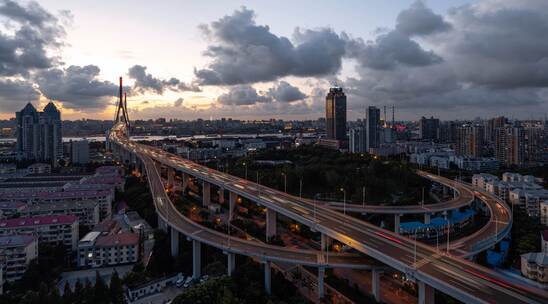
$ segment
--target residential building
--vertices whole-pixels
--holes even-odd
[[[27,173],[30,174],[50,174],[51,172],[51,166],[50,164],[40,163],[36,163],[27,167]]]
[[[532,252],[526,253],[521,255],[521,271],[522,275],[532,280],[538,281],[543,284],[548,284],[548,252],[544,251],[547,238],[548,240],[548,231],[544,230],[546,231],[541,232],[542,245],[543,245],[541,252]]]
[[[434,117],[428,118],[422,117],[419,121],[419,127],[420,137],[422,140],[439,141],[440,123],[439,119],[433,118]]]
[[[347,100],[342,88],[338,87],[330,88],[329,92],[326,97],[326,127],[327,139],[333,140],[337,140],[342,142],[346,141],[346,125],[347,121],[346,114],[347,105],[346,104]]]
[[[36,237],[32,235],[6,235],[4,236],[0,236],[0,264],[4,264],[3,270],[3,274],[5,281],[10,282],[20,279],[27,269],[30,262],[38,256],[38,241]]]
[[[540,205],[540,221],[542,225],[547,226],[548,226],[548,201],[544,200],[546,201],[541,202]]]
[[[139,260],[139,235],[131,232],[125,232],[105,234],[99,231],[91,231],[78,243],[78,266],[83,268],[88,267],[92,268],[118,265],[122,264],[135,263]]]
[[[522,127],[518,126],[505,126],[497,129],[495,140],[495,157],[507,166],[518,165],[523,165],[525,158],[525,152],[524,131]]]
[[[496,138],[496,134],[497,134],[499,128],[503,128],[508,122],[507,118],[503,116],[499,116],[501,117],[496,117],[488,120],[486,124],[485,131],[485,141],[490,143],[494,143]]]
[[[28,234],[38,236],[39,243],[44,243],[57,244],[61,243],[75,251],[77,247],[79,234],[78,223],[78,217],[71,215],[49,215],[47,216],[26,217],[0,220],[0,236],[20,234]]]
[[[89,163],[90,154],[89,151],[89,144],[88,140],[84,139],[83,140],[73,141],[71,143],[71,160],[73,164],[85,164]]]
[[[28,205],[20,214],[24,216],[58,215],[73,215],[78,217],[79,223],[80,225],[92,228],[100,222],[100,207],[97,201],[79,201],[77,202],[42,203]]]
[[[472,185],[487,191],[487,183],[491,181],[499,181],[498,177],[491,174],[483,173],[479,173],[481,174],[474,174],[472,177]]]
[[[460,156],[470,156],[478,158],[482,156],[482,150],[484,142],[483,138],[484,134],[483,126],[477,125],[472,125],[468,124],[457,127],[456,131],[457,135],[456,154]]]
[[[380,130],[380,109],[373,106],[369,106],[366,110],[366,142],[365,147],[368,152],[372,148],[378,148],[380,144],[380,140],[379,136]]]
[[[30,102],[21,111],[16,113],[16,127],[17,141],[16,150],[18,154],[18,159],[26,160],[43,161],[51,163],[56,166],[58,160],[63,156],[62,138],[61,115],[59,111],[53,103],[49,102],[45,107],[43,112],[38,112]]]
[[[455,143],[457,140],[457,123],[453,121],[446,121],[440,123],[439,142],[442,143]]]
[[[476,172],[497,171],[500,167],[500,161],[493,158],[479,157],[481,158],[462,156],[455,156],[452,161],[458,168],[463,170]]]

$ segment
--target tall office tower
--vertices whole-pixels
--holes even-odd
[[[456,143],[457,139],[457,123],[453,121],[445,121],[440,123],[439,139],[441,143]]]
[[[355,127],[350,130],[349,143],[349,149],[351,153],[364,153],[365,151],[365,131],[364,127]]]
[[[439,140],[439,135],[440,123],[439,119],[433,118],[434,117],[428,118],[422,117],[419,122],[419,127],[421,139],[426,140],[435,140],[435,141]]]
[[[457,141],[456,144],[456,153],[457,155],[477,157],[482,157],[482,150],[484,143],[484,127],[480,125],[472,125],[466,124],[456,128]]]
[[[43,112],[38,112],[32,104],[28,103],[21,111],[16,113],[16,124],[17,142],[16,149],[19,160],[30,160],[51,162],[55,167],[58,161],[63,155],[62,135],[61,116],[59,111],[54,104],[51,102],[46,105]]]
[[[496,117],[488,120],[486,124],[485,133],[485,138],[486,142],[490,143],[494,143],[496,134],[498,128],[502,128],[503,127],[507,124],[507,120],[508,119],[503,116],[499,116],[501,117]]]
[[[521,165],[524,163],[525,153],[524,129],[520,126],[512,126],[508,125],[497,129],[495,137],[495,157],[507,166],[514,165]]]
[[[380,143],[379,132],[380,134],[380,109],[373,106],[369,106],[366,111],[366,143],[365,148],[368,153],[370,148],[378,148]]]
[[[341,87],[334,87],[330,89],[328,94],[326,97],[326,123],[327,139],[333,140],[344,141],[346,140],[346,96],[343,91]]]

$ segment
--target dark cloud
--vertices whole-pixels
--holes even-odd
[[[280,81],[277,85],[272,88],[270,88],[266,94],[276,101],[283,102],[292,102],[306,98],[305,94],[301,92],[299,88],[295,87],[284,81]]]
[[[220,104],[227,105],[238,105],[236,106],[245,105],[253,105],[257,103],[261,103],[270,102],[271,98],[263,94],[259,94],[252,86],[248,85],[238,85],[230,88],[229,92],[221,95],[217,99]]]
[[[419,44],[411,39],[407,35],[395,30],[378,36],[374,42],[370,42],[364,43],[358,40],[349,43],[348,46],[349,55],[357,59],[361,66],[378,70],[382,70],[393,69],[400,65],[421,67],[439,63],[443,61],[442,58],[431,51],[424,50]]]
[[[45,10],[37,2],[30,2],[27,6],[23,6],[16,2],[8,0],[0,0],[0,18],[6,21],[13,29],[13,33],[7,33],[0,30],[0,76],[13,76],[17,75],[28,76],[31,71],[38,69],[46,69],[54,66],[60,62],[59,56],[47,54],[49,50],[58,50],[63,44],[63,39],[65,35],[64,29],[57,18]]]
[[[171,78],[168,80],[163,80],[155,77],[149,73],[146,73],[147,66],[135,65],[129,69],[128,74],[129,77],[135,80],[134,91],[141,93],[149,92],[153,92],[157,94],[163,94],[164,90],[167,89],[175,91],[189,91],[198,92],[202,90],[196,85],[191,84],[187,84],[183,82],[176,78]]]
[[[39,97],[39,93],[32,85],[32,84],[25,81],[17,80],[13,80],[7,79],[5,80],[0,80],[0,111],[5,112],[13,112],[21,110],[27,102],[36,101]]]
[[[527,111],[542,112],[548,109],[548,2],[532,0],[523,1],[505,0],[496,0],[467,5],[451,9],[445,18],[437,17],[420,1],[400,14],[396,29],[378,36],[374,43],[359,43],[359,39],[347,43],[348,54],[358,59],[357,70],[359,77],[349,79],[344,83],[350,95],[349,100],[356,99],[362,108],[367,104],[392,104],[421,115],[428,109],[434,108],[450,117],[456,113],[476,115],[504,111],[523,114]],[[421,37],[420,42],[432,47],[432,51],[424,51],[420,43],[411,39],[414,34]]]
[[[442,16],[436,14],[421,1],[419,0],[412,4],[410,8],[404,10],[398,15],[396,29],[400,32],[410,36],[413,35],[428,35],[437,32],[441,32],[449,30],[451,27],[449,23],[445,22]]]
[[[306,76],[320,76],[335,73],[340,70],[342,58],[345,52],[345,41],[330,29],[306,30],[302,31],[297,29],[294,34],[294,43],[287,38],[273,34],[268,26],[256,25],[254,18],[254,12],[243,7],[232,14],[224,17],[208,25],[203,25],[199,28],[214,43],[208,47],[204,54],[212,58],[212,62],[204,69],[195,70],[195,74],[200,84],[205,85],[227,85],[242,84],[273,80],[287,75]]]
[[[37,72],[34,79],[43,95],[50,99],[61,101],[64,107],[71,108],[78,110],[83,109],[102,108],[107,105],[118,92],[118,85],[107,81],[102,81],[97,78],[100,71],[99,67],[93,65],[81,66],[71,66],[64,70],[56,68]]]

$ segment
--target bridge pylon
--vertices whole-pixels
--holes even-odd
[[[114,118],[115,123],[123,122],[126,126],[126,130],[129,134],[130,126],[130,122],[128,114],[127,105],[127,96],[125,92],[123,92],[123,81],[121,76],[119,79],[119,95],[118,93],[119,99],[116,111],[115,120]]]

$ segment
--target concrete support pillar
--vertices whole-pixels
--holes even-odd
[[[182,190],[183,192],[186,191],[187,185],[188,187],[189,175],[186,173],[182,173]]]
[[[203,181],[202,194],[203,202],[203,206],[208,206],[211,204],[210,197],[211,191],[209,182]]]
[[[228,257],[227,266],[227,272],[228,276],[231,276],[233,274],[235,267],[235,254],[233,253],[227,253],[227,259]]]
[[[399,214],[395,214],[394,221],[394,232],[398,234],[400,233],[400,219],[401,215]]]
[[[160,229],[165,232],[167,233],[168,231],[168,226],[166,222],[159,216],[161,215],[157,215],[158,217],[158,225],[159,229]]]
[[[218,194],[219,199],[218,200],[219,204],[224,204],[224,195],[225,191],[223,187],[219,187]]]
[[[447,220],[448,218],[448,211],[446,210],[443,211],[444,219]]]
[[[430,224],[431,220],[431,214],[429,213],[425,213],[424,216],[424,224]]]
[[[327,250],[328,247],[332,245],[332,240],[329,236],[322,233],[321,236],[321,250],[323,251]]]
[[[382,272],[382,271],[377,269],[373,269],[372,272],[372,293],[374,297],[377,302],[381,302],[380,282],[380,275]]]
[[[268,208],[266,212],[266,236],[267,240],[276,235],[277,233],[276,225],[277,215],[275,211],[269,208]]]
[[[175,229],[173,227],[169,230],[171,230],[171,237],[170,235],[171,243],[171,254],[174,258],[175,257],[179,255],[179,232]]]
[[[317,281],[318,287],[317,292],[318,290],[318,298],[320,299],[324,298],[325,293],[324,284],[325,268],[323,267],[319,267],[318,270],[318,277]]]
[[[200,277],[201,275],[201,244],[200,242],[196,240],[192,240],[193,248],[193,278],[196,279]]]
[[[420,281],[416,284],[418,284],[418,294],[419,298],[418,300],[418,304],[433,304],[435,303],[434,294],[434,288],[421,281]]]
[[[172,168],[168,168],[167,173],[167,175],[168,185],[172,187],[174,184],[175,170]]]
[[[270,295],[271,293],[271,262],[269,261],[265,261],[264,264],[264,280],[265,290],[266,294]]]
[[[236,202],[237,198],[237,194],[232,192],[230,192],[229,195],[229,221],[233,220],[235,213]]]

